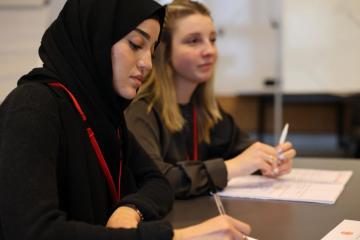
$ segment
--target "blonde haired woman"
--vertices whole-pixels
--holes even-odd
[[[296,153],[290,142],[274,147],[258,142],[253,143],[246,134],[236,127],[232,117],[221,109],[215,99],[213,87],[213,76],[217,55],[215,27],[208,9],[200,3],[191,1],[175,1],[168,5],[163,31],[159,46],[155,53],[153,71],[142,87],[135,102],[130,105],[126,115],[129,128],[147,152],[154,160],[170,182],[177,198],[185,198],[205,194],[212,191],[224,188],[230,178],[251,174],[259,170],[264,176],[275,177],[288,173],[291,169],[292,160]]]

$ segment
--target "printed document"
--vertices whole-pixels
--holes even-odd
[[[229,181],[228,186],[218,195],[225,197],[253,198],[258,199],[266,199],[309,202],[331,204],[335,203],[337,199],[343,190],[345,185],[352,175],[352,171],[343,171],[321,170],[309,169],[293,168],[291,173],[278,178],[270,178],[262,176],[254,175],[235,178]]]
[[[342,222],[331,231],[324,237],[320,240],[359,240],[360,238],[360,221],[348,220],[343,220]]]

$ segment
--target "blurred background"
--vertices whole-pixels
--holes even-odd
[[[270,144],[276,143],[282,127],[286,122],[290,124],[288,140],[292,141],[300,157],[360,158],[360,0],[202,0],[210,8],[218,33],[219,59],[216,74],[216,91],[219,101],[223,108],[233,115],[239,127],[248,132],[255,138]],[[19,77],[34,68],[42,65],[37,52],[43,32],[58,14],[66,0],[0,0],[0,103],[14,87]],[[171,1],[158,1],[164,5]]]

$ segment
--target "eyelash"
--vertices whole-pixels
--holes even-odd
[[[142,46],[140,46],[136,44],[135,45],[132,41],[128,41],[131,48],[135,51],[142,49]],[[151,49],[151,58],[154,59],[155,57],[155,49],[153,49],[155,48]]]
[[[140,50],[142,47],[136,44],[131,41],[129,41],[129,44],[132,49],[136,51],[136,50]]]
[[[199,40],[198,38],[190,38],[192,39],[188,39],[187,42],[189,44],[195,44],[200,41]]]
[[[200,41],[202,41],[198,38],[192,38],[188,40],[187,43],[193,45],[199,42]],[[216,37],[212,37],[214,38],[210,38],[210,42],[215,43],[216,41]]]

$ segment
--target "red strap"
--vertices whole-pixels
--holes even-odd
[[[193,106],[193,160],[198,160],[198,134],[197,117],[197,112],[195,106]]]
[[[98,160],[98,161],[105,176],[106,180],[114,201],[118,201],[120,198],[119,193],[120,195],[120,191],[118,192],[117,193],[116,188],[113,179],[106,162],[99,146],[96,139],[94,134],[91,128],[87,128],[88,135],[94,150],[97,156]],[[120,173],[119,176],[120,178]]]
[[[90,127],[89,127],[85,130],[87,130],[88,136],[95,152],[99,163],[104,174],[108,185],[108,187],[111,193],[113,201],[116,202],[120,200],[120,186],[122,171],[122,157],[120,160],[119,174],[118,183],[118,188],[116,189],[114,181],[104,157],[100,148],[97,141],[94,133]],[[82,110],[80,105],[73,94],[62,84],[57,82],[53,82],[55,83],[49,83],[47,84],[53,87],[57,87],[63,89],[70,97],[76,109],[79,113],[84,123],[85,121],[86,124],[87,118],[85,114]],[[117,133],[120,140],[120,133],[118,129]]]
[[[118,202],[121,198],[121,194],[120,189],[121,184],[122,168],[122,160],[120,160],[119,170],[118,181],[118,200],[117,198]],[[117,135],[119,140],[121,139],[120,129],[118,127],[117,131]],[[120,159],[123,159],[122,153],[120,150]]]
[[[82,110],[80,105],[73,94],[62,84],[58,82],[52,82],[54,83],[49,83],[47,84],[53,87],[56,87],[61,88],[66,91],[66,92],[70,97],[75,107],[79,113],[83,121],[86,122],[87,120],[87,118],[85,114]]]

